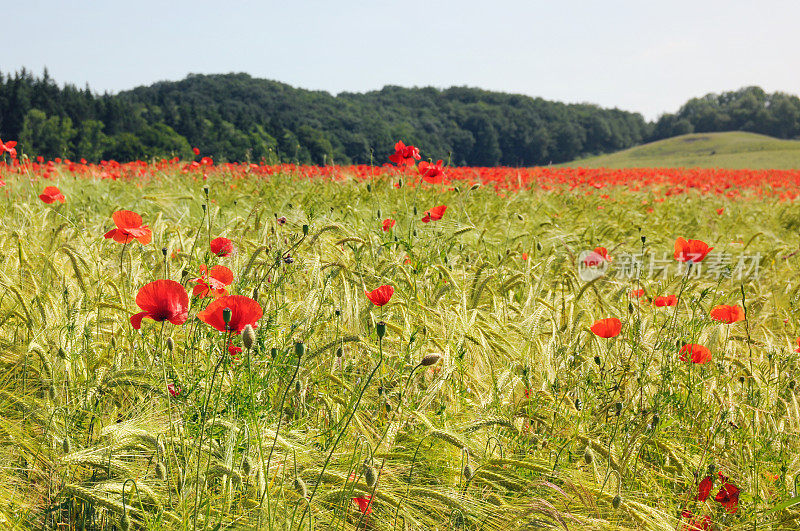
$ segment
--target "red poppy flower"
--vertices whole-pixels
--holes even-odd
[[[359,507],[359,511],[362,512],[367,517],[372,511],[371,502],[372,504],[372,496],[367,496],[363,497],[355,497],[351,500],[356,503]]]
[[[696,499],[699,501],[705,501],[709,496],[711,490],[713,486],[713,476],[707,476],[702,480],[701,480],[698,486],[698,494]]]
[[[197,283],[193,289],[193,296],[205,297],[210,294],[214,296],[223,296],[229,294],[225,288],[233,282],[233,274],[231,270],[221,265],[213,266],[209,271],[205,265],[201,265],[200,268],[201,277],[192,279],[190,281]]]
[[[200,154],[200,152],[199,148],[195,147],[193,147],[192,150],[194,154],[196,156]]]
[[[198,318],[205,323],[222,332],[226,331],[226,327],[223,316],[223,312],[226,308],[231,310],[231,319],[228,325],[228,331],[239,335],[247,324],[256,327],[256,322],[263,316],[263,311],[258,302],[246,296],[234,295],[229,295],[218,298],[197,314]]]
[[[683,531],[713,531],[711,518],[707,515],[695,518],[692,512],[684,509],[681,514],[682,517],[689,520],[682,528]]]
[[[181,391],[181,388],[173,383],[169,383],[167,387],[169,392],[172,397],[176,397],[180,395]]]
[[[389,156],[389,160],[399,166],[405,165],[408,166],[413,166],[416,160],[421,160],[419,149],[411,145],[406,146],[402,141],[398,141],[395,145],[395,153]]]
[[[365,291],[366,296],[371,302],[377,306],[381,307],[388,303],[392,296],[394,292],[394,288],[389,285],[383,285],[370,292]]]
[[[732,484],[726,481],[715,496],[715,501],[719,502],[729,513],[733,514],[737,512],[740,492],[738,488]]]
[[[184,324],[188,318],[188,310],[189,302],[187,293],[181,284],[172,280],[161,279],[145,284],[139,291],[136,297],[136,303],[143,311],[130,317],[130,322],[134,329],[140,329],[142,318],[148,318],[158,322],[169,321],[176,325]]]
[[[231,357],[233,358],[237,358],[238,354],[239,354],[244,350],[240,347],[234,346],[233,343],[229,342],[228,345],[228,351]]]
[[[800,339],[799,337],[797,341],[798,345],[798,348],[795,349],[795,353],[796,352],[800,353]]]
[[[592,251],[585,257],[583,262],[585,266],[589,267],[601,265],[604,262],[608,262],[612,259],[608,255],[607,249],[604,247],[597,247]]]
[[[396,222],[396,220],[389,218],[386,219],[382,221],[382,228],[384,232],[388,232],[389,231],[395,226]]]
[[[433,184],[438,184],[443,182],[444,175],[443,160],[439,160],[434,164],[429,163],[426,161],[419,162],[418,169],[419,173],[421,174],[424,181]]]
[[[528,259],[528,254],[524,252],[523,252],[521,256],[521,257],[523,261],[527,261]]]
[[[635,289],[630,292],[630,296],[633,298],[640,298],[645,295],[645,290],[643,289]]]
[[[724,212],[724,208],[720,208],[716,210],[716,212],[718,215],[722,215]]]
[[[220,257],[226,257],[234,252],[234,248],[233,243],[230,239],[222,237],[218,237],[210,241],[210,249],[213,254]]]
[[[0,139],[0,156],[4,153],[9,153],[10,158],[16,158],[17,154],[15,147],[18,143],[15,141],[9,141],[4,144]]]
[[[680,361],[687,361],[687,353],[691,362],[697,364],[704,364],[710,362],[712,358],[712,355],[709,349],[703,346],[696,344],[686,344],[678,351],[681,354]]]
[[[658,307],[673,306],[677,306],[677,297],[674,295],[670,295],[668,296],[658,296],[653,299],[653,304]]]
[[[715,307],[710,311],[710,315],[714,320],[729,324],[740,321],[745,320],[744,309],[737,305],[721,305]]]
[[[590,328],[593,333],[598,336],[604,338],[612,338],[617,336],[621,331],[621,321],[617,318],[604,318],[596,321]]]
[[[136,240],[145,245],[151,242],[152,234],[147,225],[142,226],[142,219],[140,215],[128,210],[121,210],[113,213],[112,218],[116,224],[117,228],[111,230],[104,235],[105,239],[113,238],[115,242],[126,244]]]
[[[65,204],[65,197],[57,187],[53,186],[49,186],[44,189],[43,193],[38,196],[44,203],[51,204],[58,201]]]
[[[431,221],[441,220],[448,206],[440,205],[432,208],[425,212],[425,216],[420,220],[424,223],[427,223]]]
[[[698,240],[688,240],[688,241],[681,237],[678,237],[675,243],[674,250],[674,258],[679,261],[682,262],[692,261],[694,263],[699,263],[704,259],[713,248],[708,246],[705,242]]]

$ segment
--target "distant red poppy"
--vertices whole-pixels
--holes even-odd
[[[230,239],[222,237],[218,237],[210,241],[210,249],[213,254],[220,257],[226,257],[234,252],[234,248],[233,243]]]
[[[366,296],[371,302],[377,306],[381,307],[388,303],[392,296],[394,292],[394,288],[389,285],[383,285],[370,292],[365,291]]]
[[[231,270],[225,266],[219,265],[213,266],[210,270],[204,265],[200,265],[200,271],[201,277],[190,280],[196,283],[193,289],[193,296],[204,297],[209,295],[218,296],[223,296],[229,294],[225,288],[233,282],[233,274]]]
[[[583,263],[585,266],[589,267],[601,265],[604,262],[609,262],[611,259],[605,247],[596,247],[593,251],[589,252],[589,254],[584,258]]]
[[[169,392],[172,397],[176,397],[179,396],[181,392],[181,388],[173,383],[168,383],[167,388]]]
[[[444,175],[443,160],[439,160],[434,164],[429,163],[426,161],[419,162],[418,169],[419,173],[421,174],[424,181],[433,184],[438,184],[443,182]]]
[[[115,242],[126,244],[136,240],[145,245],[151,242],[152,234],[147,225],[142,226],[142,219],[140,215],[131,211],[125,210],[113,212],[112,217],[117,227],[107,232],[104,236],[106,239],[113,238]]]
[[[231,319],[228,325],[228,331],[239,335],[247,324],[256,327],[256,323],[263,315],[263,311],[258,302],[248,297],[239,295],[229,295],[218,298],[197,314],[197,317],[202,321],[220,331],[225,332],[226,328],[223,316],[223,312],[226,308],[231,310]]]
[[[372,504],[372,496],[366,496],[364,497],[355,497],[351,500],[358,505],[359,511],[363,513],[367,517],[372,511],[371,502]]]
[[[53,186],[47,186],[39,197],[44,203],[51,204],[58,201],[65,204],[65,197],[57,187]]]
[[[243,349],[240,347],[234,346],[233,343],[229,342],[228,345],[228,349],[229,355],[233,358],[235,358],[241,353]]]
[[[523,252],[521,256],[522,260],[524,261],[528,260],[528,254],[525,252]]]
[[[143,311],[130,317],[130,322],[134,329],[140,329],[142,318],[148,318],[158,322],[169,321],[176,325],[184,324],[188,318],[188,310],[189,302],[187,293],[181,284],[172,280],[161,279],[145,284],[139,291],[136,297],[136,303]]]
[[[389,218],[386,219],[382,221],[382,228],[384,232],[388,232],[389,231],[395,226],[396,222],[396,220]]]
[[[411,145],[406,146],[402,141],[398,141],[395,145],[395,153],[389,156],[389,160],[399,166],[413,166],[416,160],[421,160],[419,149]]]
[[[729,513],[733,514],[737,512],[740,492],[738,488],[729,482],[728,482],[726,477],[724,483],[716,495],[714,499],[722,505]]]
[[[598,336],[604,338],[612,338],[617,336],[621,331],[621,321],[617,318],[604,318],[596,321],[590,328],[593,333]]]
[[[712,355],[709,349],[703,346],[696,344],[686,344],[678,351],[681,354],[680,361],[687,361],[687,353],[689,356],[689,361],[696,364],[704,364],[710,362],[712,358]]]
[[[797,339],[798,346],[799,347],[795,349],[795,353],[796,352],[800,353],[800,338]]]
[[[724,208],[720,208],[716,210],[716,212],[718,215],[722,215],[724,212]]]
[[[709,496],[711,490],[713,486],[713,476],[707,476],[702,480],[701,480],[698,486],[698,494],[696,498],[699,501],[705,501]]]
[[[669,307],[677,305],[677,297],[674,295],[667,296],[659,296],[654,298],[653,301],[654,306],[661,307],[665,307],[665,306]]]
[[[681,512],[682,517],[690,520],[682,527],[682,531],[713,531],[711,518],[707,515],[695,518],[695,516],[691,511],[685,510]]]
[[[195,147],[193,147],[192,150],[194,154],[194,155],[198,156],[200,153],[200,152],[199,148]]]
[[[705,242],[698,240],[688,240],[688,241],[681,237],[678,237],[675,243],[674,250],[674,258],[681,262],[686,262],[690,261],[694,263],[699,263],[704,259],[713,248],[708,246]]]
[[[714,320],[729,324],[744,320],[745,317],[743,308],[737,305],[721,305],[715,307],[710,311],[710,315]]]
[[[424,223],[427,223],[431,221],[441,220],[448,206],[440,205],[432,208],[425,212],[425,216],[420,220]]]
[[[635,289],[630,292],[630,296],[633,298],[640,298],[645,295],[645,290],[643,289]]]

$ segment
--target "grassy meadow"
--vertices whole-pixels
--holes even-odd
[[[746,194],[735,200],[691,190],[670,196],[649,188],[528,189],[498,193],[491,186],[399,184],[397,175],[336,181],[284,173],[248,178],[218,169],[207,173],[149,166],[137,178],[94,179],[57,165],[48,176],[6,171],[0,197],[0,527],[6,529],[566,529],[571,530],[796,529],[800,524],[796,483],[800,474],[800,408],[797,397],[799,215],[796,205]],[[254,299],[263,312],[252,335],[221,332],[196,317],[215,297],[192,297],[202,267],[227,266],[234,278],[220,290]],[[141,287],[160,278],[176,281],[189,291],[188,318],[183,324],[145,318],[138,331],[131,325]],[[103,236],[116,227],[111,215],[120,209],[137,212],[152,232],[152,241],[121,243]],[[672,257],[677,237],[704,240],[723,258],[689,268]],[[709,317],[712,307],[741,305],[747,318],[726,325]],[[703,345],[712,355],[707,364],[680,360],[683,345]],[[589,329],[604,318],[620,318],[621,333],[603,338]],[[364,293],[386,284],[395,290],[387,304],[377,307]],[[604,246],[611,260],[586,269],[584,252]],[[67,200],[46,205],[37,197],[47,185],[57,185]],[[210,252],[211,240],[229,237],[236,251],[225,257]],[[446,205],[442,218],[423,222],[427,210]],[[675,305],[658,306],[655,298],[675,295]]]
[[[593,168],[647,168],[665,167],[708,168],[775,169],[793,169],[800,168],[800,140],[785,140],[758,134],[738,131],[717,133],[697,133],[678,136],[638,146],[611,154],[576,160],[563,165]]]

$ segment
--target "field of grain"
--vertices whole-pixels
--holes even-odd
[[[796,484],[800,470],[797,370],[800,218],[794,199],[800,188],[798,172],[446,169],[443,173],[392,168],[311,168],[169,162],[95,165],[9,163],[0,169],[0,418],[0,527],[14,529],[793,529],[800,525]]]

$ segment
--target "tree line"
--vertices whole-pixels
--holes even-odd
[[[800,101],[795,95],[767,94],[757,87],[690,100],[674,115],[666,114],[650,124],[639,114],[587,104],[567,104],[531,97],[457,86],[450,89],[386,87],[378,91],[332,95],[326,92],[298,89],[279,82],[253,78],[247,74],[191,75],[181,81],[161,82],[116,94],[99,94],[70,85],[59,86],[45,71],[40,77],[25,70],[9,75],[0,74],[0,139],[18,139],[20,151],[49,158],[129,161],[165,157],[191,158],[193,146],[216,161],[289,162],[321,164],[385,163],[397,139],[419,146],[426,158],[449,160],[451,164],[478,166],[527,166],[563,162],[585,156],[616,151],[653,140],[695,131],[747,130],[789,139],[800,134]]]

